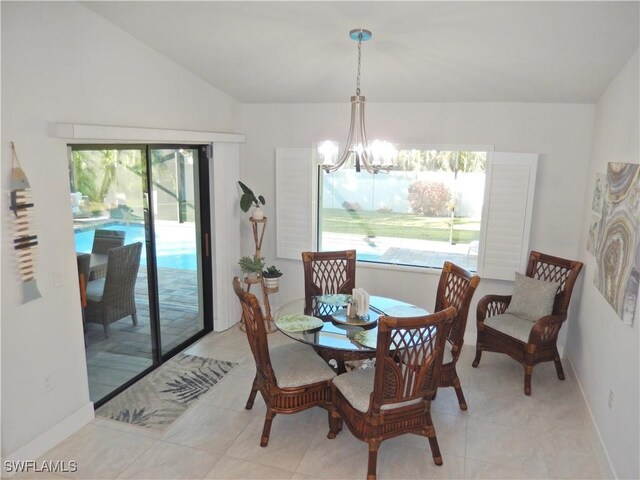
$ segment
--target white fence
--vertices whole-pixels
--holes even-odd
[[[403,171],[377,174],[373,175],[363,172],[357,173],[353,170],[339,170],[330,174],[323,174],[322,201],[323,208],[343,208],[343,202],[359,204],[362,210],[373,211],[385,208],[390,209],[394,212],[411,213],[408,197],[409,186],[416,181],[434,181],[444,183],[456,199],[457,210],[456,216],[463,217],[480,218],[484,194],[485,173],[458,173],[456,178],[452,172],[409,172]]]

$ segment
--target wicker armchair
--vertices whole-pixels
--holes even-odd
[[[137,325],[137,315],[134,289],[140,262],[142,242],[131,244],[109,250],[106,276],[88,282],[86,288],[87,305],[85,309],[85,321],[103,324],[105,337],[109,338],[109,324],[130,315],[134,325]]]
[[[450,262],[445,261],[440,278],[437,293],[435,307],[436,312],[451,306],[456,307],[457,312],[448,335],[444,351],[443,362],[440,372],[438,387],[454,387],[461,410],[467,410],[467,405],[456,369],[456,365],[464,342],[464,336],[470,303],[477,287],[480,282],[480,277],[472,274],[466,270]]]
[[[455,306],[434,314],[418,317],[399,318],[382,316],[379,320],[375,369],[359,369],[336,377],[333,381],[333,395],[336,411],[332,413],[329,438],[334,438],[341,431],[344,420],[355,437],[368,443],[369,453],[367,480],[376,479],[377,452],[382,441],[408,432],[428,437],[435,465],[443,464],[430,411],[431,400],[437,388],[446,337],[456,312]]]
[[[512,296],[498,295],[489,295],[482,298],[477,307],[477,336],[476,355],[472,365],[478,367],[483,350],[507,354],[523,365],[525,373],[524,382],[524,393],[531,396],[531,377],[534,365],[548,361],[554,362],[558,378],[564,381],[564,373],[556,345],[558,333],[566,318],[574,284],[583,266],[580,262],[568,260],[532,251],[529,259],[526,276],[535,279],[559,283],[553,304],[552,313],[531,322],[530,330],[526,319],[509,318],[509,314],[504,315],[512,300]],[[491,327],[486,324],[487,320],[499,315],[506,320],[499,325],[493,322]]]
[[[101,254],[106,255],[111,249],[124,246],[126,232],[119,230],[114,230],[96,229],[94,233],[94,237],[91,254]],[[103,277],[106,275],[106,267],[100,267],[93,270],[90,275],[90,280]]]
[[[247,338],[256,364],[256,371],[246,409],[252,409],[258,390],[266,403],[266,414],[260,446],[264,448],[268,445],[272,421],[276,414],[291,414],[317,406],[327,409],[330,417],[332,409],[330,381],[336,374],[311,348],[300,343],[282,345],[269,349],[264,321],[258,300],[253,294],[244,291],[239,279],[235,277],[233,281],[233,288],[240,301]]]
[[[351,294],[355,286],[356,262],[356,250],[347,250],[345,251],[321,252],[302,252],[302,258],[304,271],[305,287],[305,296],[307,297],[325,294]]]

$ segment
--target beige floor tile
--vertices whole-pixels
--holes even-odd
[[[268,447],[263,448],[259,445],[264,423],[264,412],[255,412],[256,416],[226,452],[228,456],[288,470],[295,471],[298,465],[318,430],[322,429],[328,431],[327,411],[316,407],[305,411],[290,415],[277,415],[273,420]]]
[[[296,472],[314,476],[318,478],[339,479],[366,478],[368,449],[367,444],[355,438],[346,427],[333,439],[327,439],[328,428],[318,430],[305,454],[299,464]]]
[[[88,479],[115,478],[122,472],[154,443],[153,439],[100,426],[96,426],[93,430],[85,435],[75,437],[70,441],[51,450],[39,460],[76,460],[78,467],[77,472],[64,473],[64,477]]]
[[[292,478],[293,472],[279,468],[271,467],[231,457],[223,456],[203,478],[209,479],[242,480],[287,480]]]
[[[541,476],[539,470],[529,470],[522,467],[516,467],[499,463],[490,463],[472,459],[465,458],[464,478],[471,480],[528,480],[540,478],[547,478]]]
[[[320,477],[316,475],[312,475],[306,474],[299,472],[295,472],[291,478],[291,480],[320,480]]]
[[[168,428],[162,436],[162,440],[206,451],[212,453],[224,454],[239,435],[247,426],[252,419],[252,415],[246,411],[231,410],[198,402]]]
[[[219,459],[219,455],[207,453],[200,450],[185,447],[161,441],[158,441],[153,445],[137,459],[117,478],[122,479],[201,479]]]
[[[596,459],[595,454],[590,444],[584,437],[580,438],[574,438],[556,433],[547,433],[542,435],[542,441],[545,461],[547,465],[547,469],[551,477],[567,479],[593,479],[602,478],[602,473]]]
[[[464,458],[451,455],[443,455],[443,466],[435,466],[430,450],[421,449],[383,442],[378,453],[378,473],[377,478],[381,480],[394,479],[403,480],[414,479],[459,479],[463,477],[464,471]]]
[[[521,427],[500,425],[495,423],[477,420],[470,418],[468,422],[467,433],[467,442],[466,457],[477,460],[520,468],[537,472],[543,477],[547,476],[547,471],[542,441],[539,433],[531,430],[527,430]]]

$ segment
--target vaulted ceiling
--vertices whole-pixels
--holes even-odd
[[[369,102],[529,102],[594,103],[639,46],[639,2],[546,2],[242,2],[148,2],[83,2],[87,7],[125,31],[239,101],[249,103],[342,102],[355,93],[357,44],[347,36],[354,27],[372,30],[374,38],[362,46],[362,92]]]

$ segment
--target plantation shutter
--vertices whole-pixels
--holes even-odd
[[[538,156],[534,154],[494,152],[492,159],[488,163],[478,261],[478,272],[482,278],[513,280],[515,271],[524,272],[529,254],[529,243]]]
[[[276,148],[276,233],[277,257],[281,258],[301,260],[301,252],[315,250],[315,242],[317,218],[317,169],[313,163],[312,148]]]

